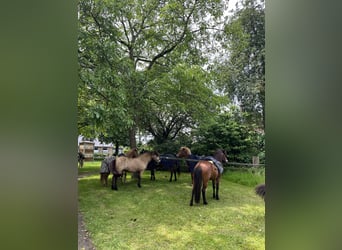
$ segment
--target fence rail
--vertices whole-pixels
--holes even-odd
[[[223,164],[226,165],[231,165],[242,166],[259,167],[265,167],[265,164],[260,164],[246,163],[230,162]],[[161,159],[179,160],[183,160],[188,161],[197,162],[201,159],[188,159],[173,157],[164,156],[160,156]],[[236,169],[238,169],[237,167]]]

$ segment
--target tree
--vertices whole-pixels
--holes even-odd
[[[246,113],[240,111],[239,108],[232,106],[229,111],[220,114],[213,120],[207,123],[202,123],[197,129],[193,131],[194,142],[191,147],[193,152],[206,155],[210,152],[214,151],[218,148],[226,149],[228,153],[230,161],[245,162],[251,162],[252,156],[261,155],[263,156],[265,151],[264,142],[264,134],[259,130],[255,124],[248,124],[246,121]]]
[[[221,82],[223,90],[242,108],[242,110],[248,113],[250,121],[258,124],[263,130],[265,123],[265,12],[263,1],[249,0],[241,0],[242,7],[238,8],[230,20],[225,27],[225,35],[226,41],[224,46],[229,52],[229,59],[218,64],[217,73]]]
[[[141,126],[153,135],[157,144],[161,144],[174,139],[181,133],[185,133],[202,121],[208,119],[218,112],[221,102],[226,99],[214,94],[212,90],[208,85],[210,78],[206,72],[197,66],[191,66],[183,64],[179,64],[170,72],[165,73],[149,82],[153,91],[149,96],[149,100],[145,99],[146,109],[141,113],[145,115],[141,118]]]
[[[221,1],[213,0],[172,1],[140,0],[117,1],[81,0],[79,6],[80,31],[79,44],[80,76],[84,91],[90,91],[98,98],[95,103],[88,104],[102,115],[103,111],[112,113],[111,115],[102,117],[96,122],[104,124],[115,120],[124,127],[129,126],[130,142],[131,147],[136,146],[135,133],[137,126],[144,124],[143,120],[146,113],[144,105],[153,104],[145,101],[143,106],[141,100],[149,99],[149,94],[153,93],[154,86],[150,84],[155,78],[151,77],[172,71],[174,67],[180,63],[195,64],[200,65],[206,62],[201,52],[208,43],[209,37],[213,35],[210,31],[214,28],[223,12],[224,7]],[[104,105],[96,105],[100,102]],[[85,112],[85,108],[80,110]]]

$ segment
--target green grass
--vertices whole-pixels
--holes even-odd
[[[84,166],[82,168],[78,168],[78,173],[81,174],[95,174],[99,173],[100,167],[101,165],[101,161],[86,161],[88,162],[84,162]]]
[[[254,188],[238,184],[228,181],[230,172],[225,173],[220,184],[220,201],[212,199],[212,187],[208,186],[207,193],[208,205],[204,206],[201,199],[201,205],[189,206],[191,191],[191,180],[188,173],[182,173],[177,182],[168,182],[170,172],[156,172],[156,181],[149,181],[150,170],[144,173],[142,181],[142,188],[137,188],[136,180],[128,179],[126,184],[118,183],[118,191],[113,191],[108,187],[102,187],[100,184],[98,171],[100,164],[87,162],[82,171],[94,172],[95,174],[79,180],[79,207],[92,240],[97,249],[235,249],[265,249],[264,244],[265,229],[264,225],[265,205],[263,200],[254,194]]]
[[[246,186],[253,187],[254,187],[259,184],[264,183],[265,183],[265,169],[263,168],[251,168],[247,170],[235,170],[233,171],[228,169],[228,173],[226,170],[226,179],[232,182],[241,184]]]

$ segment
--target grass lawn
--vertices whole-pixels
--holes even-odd
[[[265,249],[265,205],[263,200],[254,194],[254,187],[234,183],[228,180],[230,172],[224,174],[220,184],[220,201],[212,199],[212,186],[208,186],[207,193],[208,205],[204,206],[202,202],[191,207],[189,205],[191,194],[191,179],[189,173],[182,173],[177,182],[168,182],[169,172],[156,171],[156,181],[150,181],[150,171],[145,172],[142,179],[142,188],[138,188],[136,180],[130,179],[130,173],[125,184],[118,183],[118,191],[112,191],[110,187],[101,187],[99,179],[99,173],[100,162],[86,162],[84,168],[78,171],[92,175],[83,178],[78,181],[79,192],[78,190],[79,208],[96,249],[230,249],[249,249],[253,250]]]

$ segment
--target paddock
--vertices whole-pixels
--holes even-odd
[[[224,173],[221,180],[220,193],[220,201],[207,197],[210,202],[207,206],[196,206],[190,207],[188,203],[191,193],[191,180],[190,173],[183,172],[176,182],[169,182],[169,171],[156,171],[156,180],[151,182],[149,171],[145,171],[142,177],[144,184],[142,189],[136,189],[136,180],[128,178],[124,188],[120,188],[120,192],[114,192],[109,188],[98,185],[98,175],[91,173],[78,181],[79,199],[79,208],[83,216],[85,224],[91,239],[97,249],[241,249],[265,249],[265,203],[259,196],[255,195],[254,187],[237,184],[228,180],[229,172]]]

